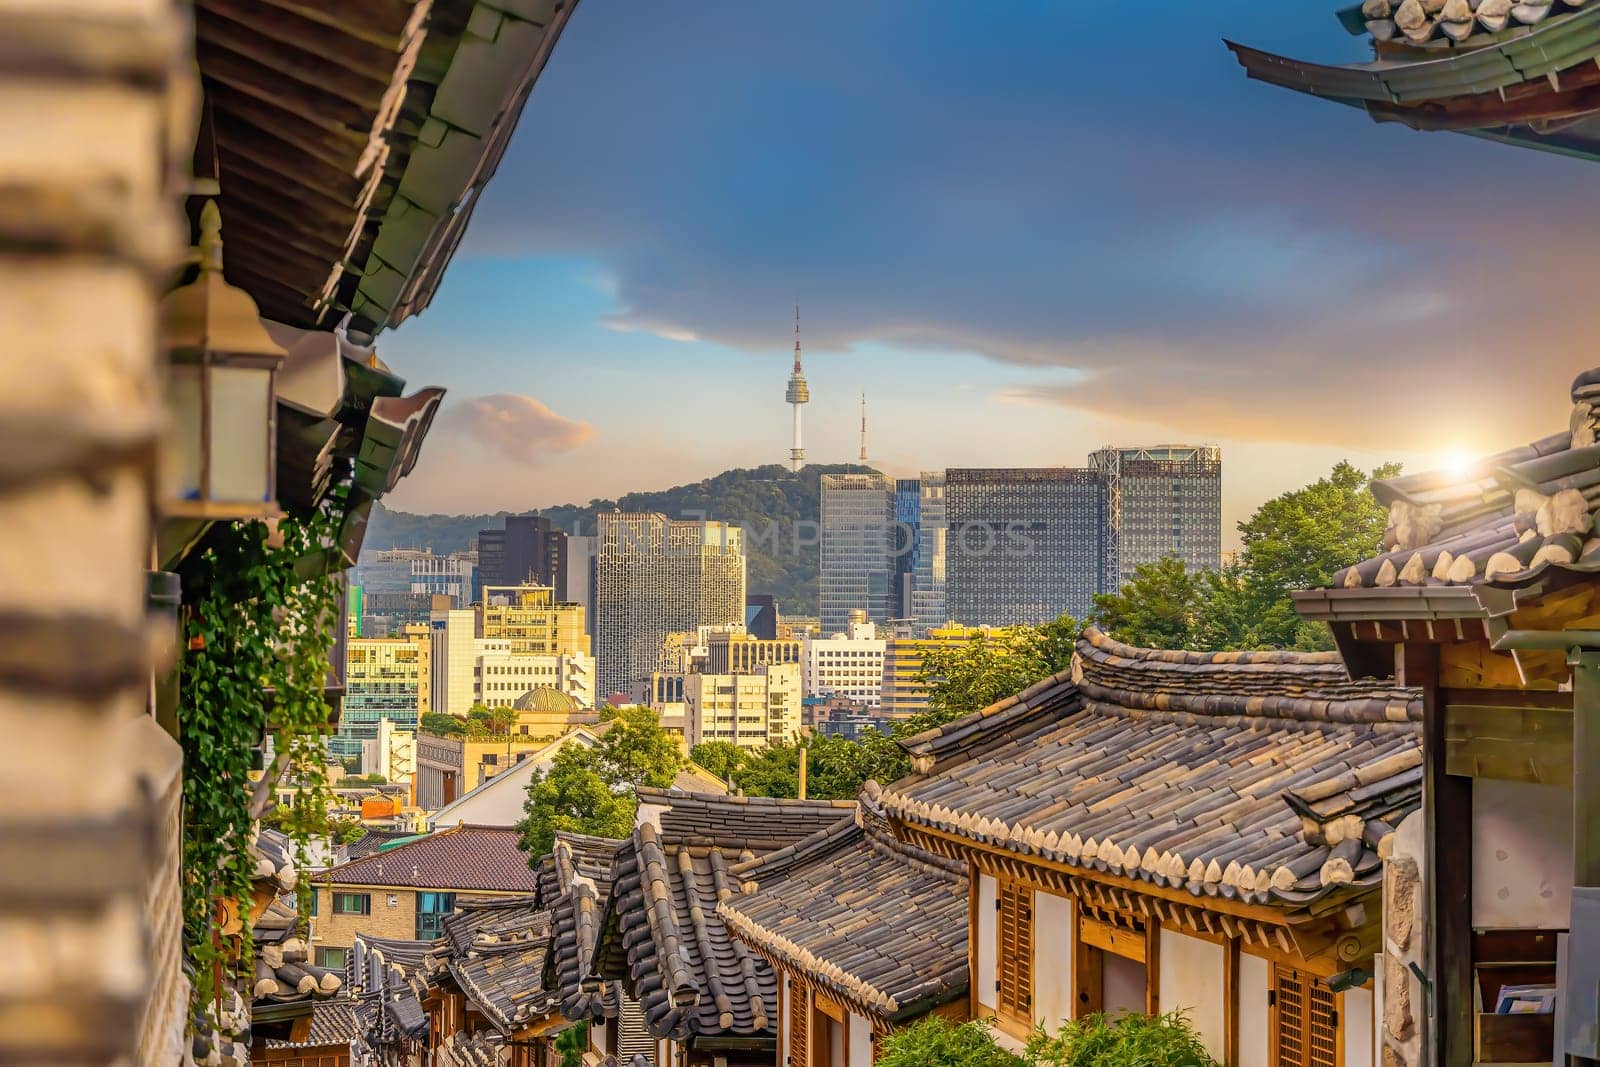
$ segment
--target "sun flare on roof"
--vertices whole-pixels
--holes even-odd
[[[1463,447],[1455,446],[1446,450],[1443,454],[1441,466],[1451,476],[1460,479],[1467,478],[1477,465],[1477,457],[1469,450]]]

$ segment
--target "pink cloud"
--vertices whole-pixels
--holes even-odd
[[[487,449],[512,462],[533,467],[552,455],[568,452],[584,444],[594,436],[594,428],[590,423],[561,416],[537,399],[523,395],[503,393],[469,398],[448,407],[439,418],[442,429],[466,443]]]

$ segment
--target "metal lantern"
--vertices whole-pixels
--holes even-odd
[[[169,293],[161,305],[162,341],[169,355],[168,398],[173,427],[173,482],[166,510],[171,516],[211,520],[245,519],[275,514],[276,420],[275,374],[287,353],[267,334],[253,298],[224,279],[220,213],[214,202],[208,200],[200,214],[199,272],[194,281]]]

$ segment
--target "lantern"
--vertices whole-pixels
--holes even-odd
[[[200,214],[199,273],[194,281],[169,293],[161,304],[162,341],[169,354],[168,398],[173,427],[173,481],[166,510],[170,516],[210,520],[247,519],[275,514],[276,418],[275,374],[286,353],[266,332],[253,298],[224,279],[220,213],[214,202],[208,201]]]

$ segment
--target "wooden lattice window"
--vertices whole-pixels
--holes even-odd
[[[997,880],[997,1005],[999,1016],[1019,1022],[1025,1027],[1032,1026],[1033,918],[1033,891],[1027,887],[1005,880]]]
[[[1342,1067],[1342,1051],[1340,1039],[1338,996],[1320,980],[1304,972],[1277,966],[1273,968],[1274,1067]]]
[[[808,1053],[810,1010],[806,989],[801,983],[789,978],[788,983],[788,1067],[808,1067],[809,1061]]]

